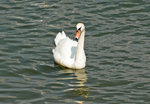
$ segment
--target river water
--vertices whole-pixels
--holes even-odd
[[[63,0],[7,0],[1,0],[0,3],[0,104],[149,104],[150,100],[150,0],[69,0],[71,1]],[[83,22],[86,26],[85,49],[87,60],[85,69],[77,70],[67,69],[55,64],[53,57],[52,50],[55,46],[54,39],[57,33],[63,30],[70,38],[74,38],[76,30],[75,25],[79,22]]]

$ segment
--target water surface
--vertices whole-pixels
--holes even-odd
[[[123,104],[149,104],[150,92],[150,36],[150,0],[94,0],[93,1],[87,0],[83,1],[79,0],[74,1],[58,0],[53,1],[51,0],[5,0],[1,0],[0,3],[0,103],[3,104]],[[83,22],[86,26],[85,49],[87,61],[85,69],[75,70],[64,68],[58,65],[54,64],[53,56],[51,51],[55,46],[54,41],[53,41],[57,33],[63,30],[70,38],[74,38],[76,30],[75,25],[79,22]]]

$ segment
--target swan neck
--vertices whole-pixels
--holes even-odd
[[[78,42],[78,50],[81,51],[79,50],[84,50],[84,42],[85,32],[84,30],[81,34],[81,35]]]
[[[85,34],[85,30],[83,31],[82,32],[78,41],[77,49],[75,61],[76,64],[82,64],[80,63],[84,61],[81,61],[85,58],[83,58],[84,56],[82,55],[86,54],[84,52],[84,40]]]

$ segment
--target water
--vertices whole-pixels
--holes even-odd
[[[102,0],[84,1],[78,0],[74,1],[72,0],[68,1],[64,0],[60,1],[44,0],[1,0],[0,3],[0,103],[3,104],[123,104],[149,104],[150,92],[150,24],[150,0]],[[54,64],[53,56],[51,51],[55,46],[53,41],[57,33],[64,30],[70,38],[74,38],[76,30],[75,25],[79,22],[85,23],[86,29],[85,50],[87,58],[86,69],[78,70],[67,69]]]

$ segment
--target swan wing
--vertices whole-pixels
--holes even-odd
[[[54,58],[55,62],[64,66],[71,67],[72,67],[73,63],[74,65],[76,52],[77,46],[77,42],[70,39],[71,38],[66,37],[66,35],[58,33],[58,34],[55,39],[56,43],[55,41],[56,46],[55,49],[53,49]],[[62,37],[60,36],[63,35]]]
[[[54,39],[55,43],[56,47],[57,45],[60,41],[61,40],[67,37],[66,36],[66,35],[64,31],[60,32],[56,35],[55,41]]]

